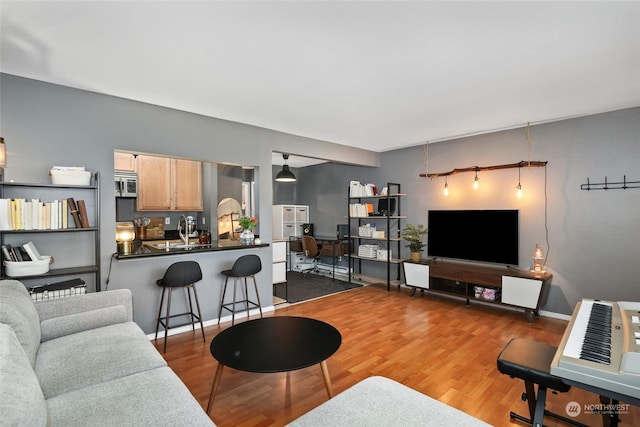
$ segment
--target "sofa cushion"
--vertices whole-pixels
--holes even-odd
[[[384,377],[374,376],[360,382],[287,425],[293,427],[306,427],[329,426],[337,427],[410,426],[416,426],[425,427],[430,426],[447,427],[451,426],[480,427],[488,427],[488,424],[469,415],[395,381]]]
[[[14,280],[2,280],[0,283],[0,323],[8,324],[14,331],[18,340],[25,350],[32,366],[35,367],[35,361],[41,338],[40,320],[31,297],[25,287],[21,282]]]
[[[114,324],[127,322],[127,312],[123,305],[108,307],[69,315],[51,318],[41,322],[41,340],[42,342],[63,336],[109,325]]]
[[[170,368],[166,367],[152,370],[94,385],[57,396],[48,400],[49,418],[49,426],[54,427],[59,426],[63,427],[110,426],[215,426],[185,386]]]
[[[18,340],[12,328],[5,324],[0,324],[0,411],[1,417],[0,424],[8,426],[16,426],[20,425],[31,426],[45,426],[47,422],[47,409],[44,397],[36,376],[26,352]]]
[[[103,327],[57,338],[42,343],[37,355],[35,370],[46,399],[70,391],[166,365],[165,361],[150,342],[141,329],[133,321]]]

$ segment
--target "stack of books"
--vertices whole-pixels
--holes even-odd
[[[42,256],[36,248],[32,241],[20,246],[2,245],[1,248],[6,269],[5,274],[10,277],[34,275],[43,274],[49,271],[49,265],[52,261],[51,256]]]
[[[89,228],[89,223],[85,201],[80,199],[76,202],[73,198],[69,198],[62,200],[56,200],[49,202],[43,202],[38,199],[27,200],[23,198],[16,198],[12,199],[0,199],[0,230],[53,230],[70,228],[70,225],[75,225],[75,228]],[[72,218],[72,222],[68,219],[70,214]]]

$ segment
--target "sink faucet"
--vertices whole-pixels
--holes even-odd
[[[189,245],[189,239],[188,224],[187,219],[185,215],[181,215],[179,220],[178,221],[177,225],[178,233],[185,245]],[[184,220],[184,233],[182,232],[182,228],[181,226],[183,222]]]

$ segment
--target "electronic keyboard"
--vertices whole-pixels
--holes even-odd
[[[640,399],[640,302],[612,302],[584,299],[577,305],[550,367],[551,374],[561,378],[609,391],[636,399]]]

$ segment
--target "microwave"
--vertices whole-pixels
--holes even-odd
[[[115,178],[115,197],[137,197],[137,174],[129,172],[115,172],[114,176]]]

